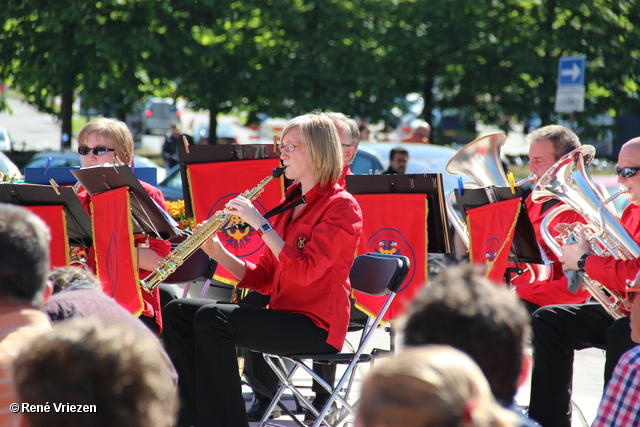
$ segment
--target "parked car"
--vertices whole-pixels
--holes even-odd
[[[178,111],[173,98],[149,98],[144,102],[139,104],[127,118],[127,125],[137,141],[143,134],[158,134],[163,135],[169,132],[172,123],[180,123],[180,111]]]
[[[226,123],[218,123],[216,129],[216,142],[210,142],[209,138],[210,136],[210,125],[200,125],[195,128],[193,136],[196,145],[206,145],[211,144],[224,145],[237,144],[237,136],[235,131],[231,125]]]
[[[445,187],[445,194],[447,194],[457,186],[457,175],[448,174],[444,169],[447,163],[457,151],[450,148],[434,145],[414,144],[402,144],[410,151],[407,173],[443,173],[443,180]],[[364,143],[359,144],[355,160],[350,167],[354,174],[381,174],[388,166],[388,152],[399,144],[391,143]],[[165,199],[173,201],[184,198],[179,165],[168,171],[166,179],[158,184],[158,188],[163,192]],[[468,182],[469,178],[463,176],[463,181]]]
[[[77,152],[71,151],[56,152],[50,151],[45,151],[34,154],[24,167],[46,167],[49,157],[51,160],[50,167],[80,167],[81,163],[80,156]],[[166,172],[165,168],[160,166],[151,160],[142,156],[136,155],[134,157],[134,166],[143,167],[151,167],[156,168],[157,176],[157,181],[160,182],[166,177]]]
[[[7,129],[3,127],[0,127],[0,150],[11,150],[12,146],[12,140],[9,133]]]
[[[462,175],[456,175],[447,173],[445,168],[450,159],[456,154],[457,150],[447,147],[430,144],[379,142],[378,143],[360,142],[358,149],[358,153],[352,171],[359,174],[373,174],[380,173],[387,169],[389,162],[389,153],[393,148],[401,146],[409,151],[409,158],[406,171],[407,174],[432,173],[442,173],[445,190],[445,196],[449,194],[453,189],[457,187],[457,180],[460,176],[465,183],[471,180],[467,177]],[[372,167],[364,170],[359,169],[362,165],[358,164],[359,157],[363,156],[361,152],[368,153],[377,158],[381,165],[377,168],[377,163],[373,160],[371,164]]]
[[[4,153],[0,152],[0,174],[4,174],[6,176],[10,178],[15,177],[22,177],[20,170]]]

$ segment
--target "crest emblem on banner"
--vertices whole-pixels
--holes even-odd
[[[501,241],[497,238],[488,238],[485,243],[485,261],[486,263],[490,262],[494,262],[497,257],[499,251],[501,247]]]
[[[107,249],[106,258],[106,272],[108,279],[107,285],[108,289],[104,289],[104,292],[111,297],[114,297],[118,283],[118,264],[117,260],[118,256],[118,248],[117,239],[115,233],[111,233],[111,236],[109,240],[109,245]]]
[[[218,232],[218,236],[223,244],[229,249],[232,249],[235,255],[239,257],[245,257],[251,255],[259,250],[264,244],[263,240],[259,238],[256,232],[249,225],[245,228],[234,227],[242,222],[241,218],[235,215],[230,217],[228,224]],[[209,218],[218,211],[223,210],[227,202],[241,194],[239,193],[231,193],[222,197],[215,202],[208,213],[206,218]],[[253,201],[254,205],[263,216],[266,212],[265,207],[258,201]]]
[[[411,283],[415,274],[416,257],[414,251],[402,233],[396,229],[388,228],[383,228],[374,233],[369,239],[367,243],[367,250],[370,252],[376,252],[384,254],[391,254],[407,256],[410,261],[410,268],[408,277],[403,288],[409,286]]]

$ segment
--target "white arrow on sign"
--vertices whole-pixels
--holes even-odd
[[[572,64],[572,68],[570,69],[562,69],[561,72],[561,76],[571,76],[572,81],[576,81],[579,77],[581,73],[581,70],[577,63],[573,62]]]

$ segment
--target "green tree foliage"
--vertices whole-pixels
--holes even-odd
[[[135,101],[145,94],[183,96],[195,109],[209,109],[213,129],[217,114],[242,111],[253,117],[260,112],[273,116],[290,116],[316,109],[342,111],[351,115],[391,123],[402,112],[404,95],[416,92],[425,99],[424,120],[433,121],[435,111],[460,110],[473,117],[497,124],[509,117],[521,119],[537,116],[546,124],[564,118],[553,112],[559,57],[585,54],[587,60],[586,111],[580,117],[593,117],[601,113],[639,112],[637,63],[640,55],[640,32],[637,27],[638,0],[605,1],[559,0],[336,0],[75,0],[63,3],[40,0],[10,0],[0,11],[0,76],[42,110],[61,116],[64,132],[70,131],[71,102],[75,93],[80,93],[84,102],[116,109],[113,113],[122,119]],[[60,109],[51,102],[59,95],[63,101]]]

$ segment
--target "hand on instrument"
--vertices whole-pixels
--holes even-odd
[[[558,258],[562,262],[563,270],[578,270],[577,262],[584,254],[589,252],[589,243],[584,228],[580,227],[577,232],[578,234],[578,243],[566,244],[561,247],[562,255]]]
[[[225,249],[222,245],[217,235],[214,235],[204,243],[201,247],[202,250],[213,259],[216,260],[223,252],[224,254]],[[202,228],[203,223],[199,223],[196,227],[196,229]]]
[[[242,196],[239,196],[227,202],[224,212],[229,215],[236,215],[255,229],[259,228],[268,221],[263,217],[250,200]]]

